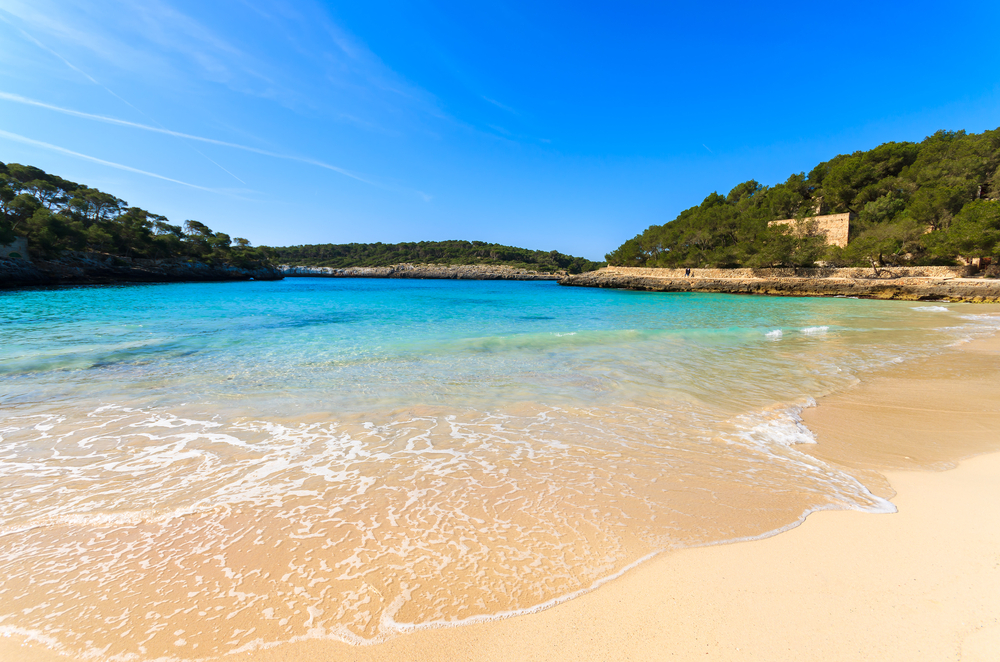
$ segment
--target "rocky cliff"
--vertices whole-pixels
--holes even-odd
[[[399,264],[385,267],[351,267],[347,268],[307,267],[288,265],[281,265],[277,268],[285,277],[374,278],[456,279],[467,280],[556,280],[566,273],[549,273],[534,271],[503,265],[446,265],[424,264]]]
[[[278,280],[284,277],[274,268],[251,269],[221,265],[210,265],[200,262],[180,260],[154,260],[121,258],[93,253],[66,253],[58,258],[50,260],[33,260],[0,258],[0,288],[11,288],[41,285],[107,284],[129,282],[163,282],[257,280]]]
[[[1000,302],[1000,280],[989,278],[969,278],[956,275],[959,271],[952,268],[926,268],[929,275],[914,275],[900,269],[876,279],[870,270],[845,269],[789,270],[784,274],[779,270],[734,270],[728,275],[725,270],[712,270],[712,275],[700,275],[696,269],[687,277],[682,270],[616,267],[560,278],[560,284],[570,286],[601,287],[668,292],[705,292],[794,296],[850,296],[864,298],[914,300],[939,300],[981,302]]]

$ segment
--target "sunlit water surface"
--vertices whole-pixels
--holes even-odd
[[[996,320],[960,306],[873,301],[648,293],[560,287],[554,283],[292,279],[271,283],[179,284],[0,292],[0,632],[27,635],[65,652],[104,659],[199,658],[312,636],[365,644],[414,627],[474,620],[543,607],[588,589],[660,550],[771,534],[822,508],[893,509],[850,475],[798,450],[814,440],[797,416],[815,397],[846,388],[873,369],[925,355],[997,327]]]

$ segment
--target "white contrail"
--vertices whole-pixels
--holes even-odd
[[[100,83],[91,76],[74,65],[59,54],[41,42],[23,29],[13,23],[2,15],[0,15],[0,20],[15,28],[27,39],[39,47],[57,58],[70,68],[85,77],[93,83],[101,87],[114,96],[118,97],[120,100],[134,108],[131,104]]]
[[[102,84],[84,71],[77,67],[57,52],[50,48],[30,34],[21,28],[15,25],[0,14],[0,19],[15,28],[27,39],[43,50],[49,53],[61,61],[68,67],[86,78],[94,84],[100,87],[113,96],[130,107],[141,115],[155,121],[131,103],[106,86]],[[199,150],[195,148],[191,147],[193,151],[197,153],[237,180],[245,185],[246,182],[224,167],[210,158]]]
[[[16,95],[0,92],[0,98],[35,106],[79,117],[163,134],[183,139],[229,147],[280,159],[295,161],[323,168],[372,186],[388,190],[407,191],[415,193],[428,203],[433,197],[419,190],[392,187],[366,179],[347,170],[315,159],[279,153],[252,147],[174,131],[167,129],[129,102],[79,68],[55,51],[0,14],[0,20],[14,27],[28,40],[60,60],[71,69],[77,72],[159,126],[152,126],[131,122],[110,117],[86,113],[48,104]],[[242,183],[244,181],[197,149],[192,146],[193,150]]]
[[[184,139],[233,148],[276,158],[301,162],[330,170],[370,185],[379,186],[380,185],[341,168],[313,159],[279,153],[239,144],[194,135],[106,116],[87,113],[46,103],[14,94],[4,92],[0,92],[0,98],[10,101],[42,108],[76,117],[163,134]]]
[[[108,161],[80,153],[61,147],[2,130],[0,130],[0,136],[18,142],[50,150],[110,167],[147,176],[197,189],[215,193],[220,192],[216,189],[208,188],[128,166]]]

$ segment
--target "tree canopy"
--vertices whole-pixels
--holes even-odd
[[[14,163],[0,163],[0,244],[9,244],[18,236],[26,237],[32,254],[51,257],[67,250],[96,252],[114,256],[160,259],[181,258],[247,267],[267,264],[269,257],[268,249],[251,247],[250,242],[242,238],[231,239],[227,234],[213,231],[199,221],[189,220],[182,225],[174,225],[165,217],[128,204],[114,195],[49,174],[38,168]]]
[[[599,268],[604,264],[564,254],[554,251],[538,251],[478,241],[451,240],[453,241],[358,244],[338,244],[304,245],[272,248],[279,263],[301,266],[319,266],[337,268],[388,266],[402,263],[425,264],[481,264],[504,265],[551,273],[562,269],[574,274]]]
[[[128,204],[114,195],[49,174],[36,167],[0,162],[0,245],[11,243],[18,236],[26,236],[31,253],[51,258],[65,251],[88,251],[115,256],[158,259],[183,258],[241,266],[262,265],[274,261],[303,266],[351,267],[356,266],[387,266],[400,263],[479,264],[507,265],[546,272],[565,270],[574,273],[596,269],[604,264],[552,251],[536,251],[484,242],[452,241],[387,244],[337,244],[307,245],[278,248],[254,247],[245,239],[214,231],[199,221],[189,220],[180,225],[173,224],[165,217]]]
[[[753,180],[737,185],[725,196],[715,192],[668,223],[651,226],[607,255],[608,264],[624,266],[694,267],[727,267],[808,266],[821,259],[838,265],[927,264],[952,264],[957,257],[1000,256],[1000,129],[977,134],[940,131],[918,143],[892,142],[820,163],[808,173],[793,174],[783,183],[768,187]],[[849,244],[844,248],[829,246],[808,227],[810,216],[853,212]],[[798,224],[768,226],[768,221],[793,218],[803,220]]]

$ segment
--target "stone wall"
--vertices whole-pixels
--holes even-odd
[[[850,223],[852,214],[847,213],[809,217],[802,219],[782,219],[769,222],[769,226],[780,224],[796,226],[801,223],[810,228],[810,230],[814,229],[815,233],[824,236],[826,244],[844,247],[848,244]]]
[[[626,289],[663,292],[688,292],[750,294],[785,296],[840,296],[883,299],[964,301],[973,302],[1000,302],[1000,280],[989,278],[968,278],[954,277],[955,268],[934,267],[922,268],[910,268],[921,275],[898,274],[894,277],[875,278],[870,270],[839,269],[761,270],[693,270],[692,276],[686,277],[683,270],[611,268],[564,277],[559,285]],[[815,276],[807,272],[821,272]]]
[[[777,268],[755,269],[742,268],[730,269],[690,269],[690,276],[685,275],[685,269],[625,267],[610,266],[599,271],[626,276],[661,278],[693,278],[730,279],[779,278],[874,278],[873,269],[860,267],[850,268]],[[967,267],[929,266],[917,266],[913,267],[897,267],[885,268],[882,278],[914,277],[925,278],[950,278],[963,277],[967,271]]]

